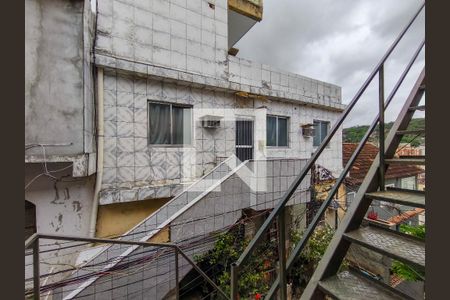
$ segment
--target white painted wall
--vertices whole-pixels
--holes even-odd
[[[71,167],[61,172],[51,174],[61,180],[56,182],[52,179],[46,176],[42,176],[37,179],[29,186],[25,192],[25,198],[29,201],[36,205],[37,225],[37,231],[40,233],[45,233],[87,236],[89,225],[89,217],[91,210],[93,193],[94,177],[75,178],[71,177],[72,172]],[[25,184],[27,184],[35,177],[43,172],[43,164],[27,164],[25,168]],[[48,163],[47,167],[49,171],[63,168],[68,166],[68,164],[60,163]]]
[[[72,168],[70,167],[60,172],[52,172],[50,173],[58,179],[58,182],[46,176],[41,176],[29,184],[38,175],[43,173],[44,164],[25,164],[25,185],[29,185],[25,192],[25,199],[36,205],[36,211],[37,233],[79,236],[87,236],[88,234],[95,178],[95,176],[79,178],[71,178]],[[47,262],[40,265],[41,270],[41,274],[52,272],[67,268],[74,264],[77,256],[79,248],[74,248],[62,249],[69,245],[65,242],[52,240],[40,240],[41,260]],[[25,255],[25,278],[32,278],[32,259],[31,255]],[[47,167],[49,171],[63,169],[71,165],[68,163],[48,163]],[[58,279],[58,276],[50,279],[47,283]],[[45,252],[50,249],[55,250],[51,252]],[[27,281],[26,286],[32,283]]]

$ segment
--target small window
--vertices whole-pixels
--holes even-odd
[[[352,203],[355,198],[356,194],[356,192],[348,192],[346,195],[346,207],[349,207],[351,203]]]
[[[188,106],[184,106],[176,104],[164,103],[149,102],[149,144],[154,145],[190,145],[192,142],[192,137],[191,133],[192,127],[192,107]]]
[[[284,147],[288,146],[288,117],[276,116],[267,116],[266,127],[267,125],[267,146],[273,146]]]
[[[316,121],[316,119],[313,123],[313,125],[314,123],[315,133],[313,141],[313,146],[319,146],[328,134],[328,133],[330,122],[326,121]]]

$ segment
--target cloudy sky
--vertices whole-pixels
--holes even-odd
[[[342,103],[349,102],[387,49],[424,0],[338,0],[264,0],[264,11],[263,20],[255,25],[235,46],[240,50],[238,56],[244,58],[274,66],[281,69],[342,86]],[[424,14],[423,11],[385,66],[386,97],[424,36]],[[378,81],[376,77],[367,92],[343,126],[370,124],[377,111]],[[411,72],[406,79],[403,87],[398,92],[386,114],[387,120],[393,120],[409,92],[424,64],[424,52],[423,50]]]

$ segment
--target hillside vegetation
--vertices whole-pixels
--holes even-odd
[[[343,129],[343,142],[351,143],[355,143],[359,142],[367,131],[369,127],[368,125],[364,125],[360,126],[355,126]],[[416,147],[425,144],[425,133],[418,136],[415,134],[412,135],[405,135],[402,140],[402,143],[406,143],[410,142],[412,146]],[[416,118],[412,119],[408,127],[408,131],[409,130],[425,129],[425,118]],[[378,127],[372,134],[368,141],[376,143],[378,142]],[[385,131],[387,135],[393,124],[392,122],[385,124]]]

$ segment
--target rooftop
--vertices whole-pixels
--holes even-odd
[[[379,151],[378,147],[370,143],[366,143],[361,152],[358,156],[349,172],[349,182],[357,185],[361,184],[365,177],[368,171]],[[391,165],[386,173],[385,178],[388,179],[401,178],[413,176],[420,174],[424,172],[424,170],[415,166],[407,165],[402,165]],[[357,147],[359,143],[343,143],[343,164],[346,164]]]

